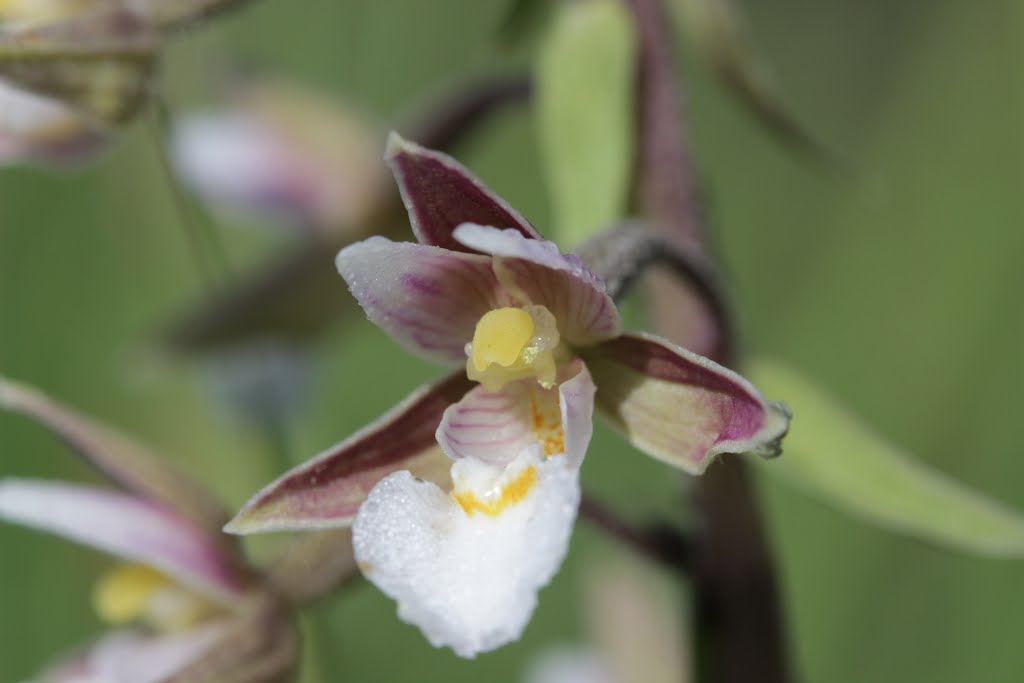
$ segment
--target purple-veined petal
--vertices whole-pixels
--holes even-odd
[[[437,441],[452,459],[472,458],[497,466],[505,466],[533,444],[540,444],[544,455],[564,453],[568,461],[576,466],[581,463],[592,434],[592,421],[595,389],[589,373],[583,363],[577,360],[563,371],[559,386],[545,390],[533,379],[514,381],[498,391],[489,391],[478,385],[460,401],[447,409],[436,433]]]
[[[767,401],[748,381],[736,373],[654,335],[630,333],[584,351],[584,357],[598,388],[596,402],[599,410],[637,447],[653,457],[693,474],[700,474],[718,454],[751,452],[772,457],[780,452],[780,440],[786,433],[790,415],[784,405]]]
[[[128,560],[141,563],[159,570],[183,585],[215,601],[230,602],[243,588],[243,580],[230,557],[225,556],[221,547],[211,542],[195,525],[155,503],[126,494],[92,487],[42,481],[9,478],[0,481],[0,519],[50,532]]]
[[[579,501],[578,468],[559,457],[544,458],[536,444],[504,467],[469,458],[461,459],[452,465],[452,478],[459,482],[452,496],[433,483],[415,479],[407,470],[394,473],[378,484],[360,509],[353,528],[353,541],[359,566],[368,579],[398,602],[398,617],[419,627],[434,647],[449,646],[460,656],[471,657],[519,638],[535,607],[538,590],[550,581],[565,555]]]
[[[272,531],[338,528],[350,525],[360,505],[377,482],[395,470],[408,469],[424,476],[443,479],[451,462],[435,443],[434,432],[446,408],[461,398],[473,385],[459,370],[436,383],[419,388],[401,403],[375,422],[309,461],[287,472],[254,496],[224,529],[230,533],[243,534]]]
[[[618,336],[622,330],[621,318],[611,297],[606,293],[604,283],[586,268],[578,258],[571,254],[562,255],[554,243],[537,239],[528,239],[513,230],[501,230],[483,225],[465,224],[455,229],[454,236],[459,242],[475,250],[494,256],[494,269],[499,280],[522,303],[542,304],[550,310],[557,320],[560,334],[573,346],[587,346]]]
[[[427,359],[447,364],[465,364],[465,345],[471,341],[478,321],[489,310],[507,305],[510,301],[494,274],[491,257],[454,252],[436,247],[406,242],[393,242],[383,237],[376,236],[345,248],[337,255],[337,269],[370,319],[411,352]]]
[[[513,229],[529,238],[540,239],[539,233],[517,212],[464,167],[448,155],[421,147],[393,133],[389,136],[386,157],[395,177],[408,212],[413,232],[421,243],[456,251],[467,251],[466,247],[452,237],[452,233],[457,226],[467,222]]]
[[[19,413],[34,420],[60,438],[91,465],[120,486],[143,497],[155,500],[213,532],[210,537],[214,542],[225,543],[219,529],[228,515],[220,503],[206,491],[168,465],[167,461],[152,453],[139,444],[57,402],[34,388],[0,377],[0,408]]]

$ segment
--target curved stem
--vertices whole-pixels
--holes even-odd
[[[591,238],[574,250],[583,262],[604,281],[609,295],[618,302],[625,297],[648,268],[654,265],[667,266],[704,303],[711,315],[716,335],[724,339],[735,338],[733,319],[725,287],[714,265],[703,251],[688,243],[672,240],[650,228],[643,221],[634,221],[615,226]]]

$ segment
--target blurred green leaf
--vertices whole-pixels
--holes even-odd
[[[588,0],[584,2],[566,3],[560,7],[551,32],[541,50],[536,64],[537,100],[536,112],[543,156],[552,197],[554,228],[560,241],[570,245],[583,240],[595,231],[622,217],[628,196],[633,157],[633,100],[635,49],[630,19],[622,4],[614,0]]]
[[[794,411],[794,421],[783,445],[783,457],[765,464],[764,470],[793,484],[813,496],[867,522],[943,546],[947,549],[993,557],[1024,557],[1024,515],[962,485],[955,480],[914,460],[897,446],[885,440],[811,381],[779,362],[762,359],[752,365],[748,375],[767,395],[784,398]]]

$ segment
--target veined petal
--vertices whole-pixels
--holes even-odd
[[[389,136],[386,158],[396,178],[415,235],[421,243],[456,251],[470,251],[451,236],[453,231],[460,224],[467,222],[512,229],[529,238],[539,238],[537,231],[517,212],[464,167],[448,155],[421,147],[393,133]]]
[[[219,543],[223,542],[219,529],[227,515],[219,501],[168,464],[166,460],[150,452],[141,445],[63,405],[35,389],[0,376],[0,408],[19,413],[34,420],[64,441],[87,462],[120,486],[143,497],[155,500],[207,529],[216,530],[210,539]]]
[[[633,444],[653,457],[693,474],[701,474],[717,454],[751,452],[768,457],[779,454],[781,440],[787,431],[790,415],[784,404],[769,402],[743,377],[707,359],[653,335],[630,333],[584,351],[583,355],[599,389],[596,398],[598,408]]]
[[[547,390],[531,379],[514,382],[497,391],[489,391],[478,385],[461,400],[447,409],[436,433],[437,442],[452,459],[472,458],[497,466],[505,466],[533,444],[539,444],[544,455],[564,454],[569,462],[577,466],[581,463],[592,434],[592,423],[595,388],[588,371],[581,361],[576,360],[564,370],[557,386]]]
[[[405,471],[394,473],[377,485],[361,508],[353,528],[353,541],[359,565],[369,580],[398,602],[398,617],[419,627],[435,647],[448,646],[461,656],[470,658],[519,638],[535,607],[537,591],[549,582],[564,558],[579,501],[578,468],[560,458],[544,458],[536,445],[502,468],[468,457],[453,465],[453,478],[470,484],[451,497],[434,484],[417,479]]]
[[[229,602],[243,590],[243,581],[229,557],[192,524],[170,511],[151,502],[127,494],[91,487],[21,479],[0,479],[0,518],[53,533],[126,559],[144,564],[159,570],[183,585],[217,602]]]
[[[337,269],[370,319],[411,352],[427,359],[448,364],[465,363],[465,346],[472,338],[477,321],[489,310],[507,305],[508,298],[493,272],[491,259],[484,256],[453,252],[436,247],[413,243],[395,242],[376,236],[345,248],[337,255]]]
[[[224,529],[230,533],[244,534],[270,531],[323,529],[349,526],[371,489],[384,477],[400,468],[412,470],[429,477],[444,479],[450,461],[437,446],[433,433],[447,407],[460,399],[473,385],[460,370],[433,384],[421,387],[377,421],[309,461],[287,472],[254,496]]]
[[[606,293],[604,283],[584,266],[573,254],[562,255],[554,243],[538,239],[529,239],[512,230],[501,230],[484,225],[464,224],[455,229],[454,238],[469,248],[494,256],[494,268],[499,281],[523,303],[544,304],[557,319],[560,334],[573,346],[587,346],[618,336],[622,330],[621,318],[611,297]]]

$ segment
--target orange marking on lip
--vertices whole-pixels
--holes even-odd
[[[564,428],[562,424],[559,401],[545,401],[546,397],[531,387],[530,396],[530,404],[533,429],[536,439],[541,445],[544,456],[549,456],[564,453]]]
[[[507,507],[523,500],[536,483],[537,479],[536,467],[528,466],[518,476],[502,488],[500,496],[492,499],[480,500],[473,491],[459,492],[453,492],[453,497],[470,517],[476,512],[481,512],[490,516],[496,516]]]

